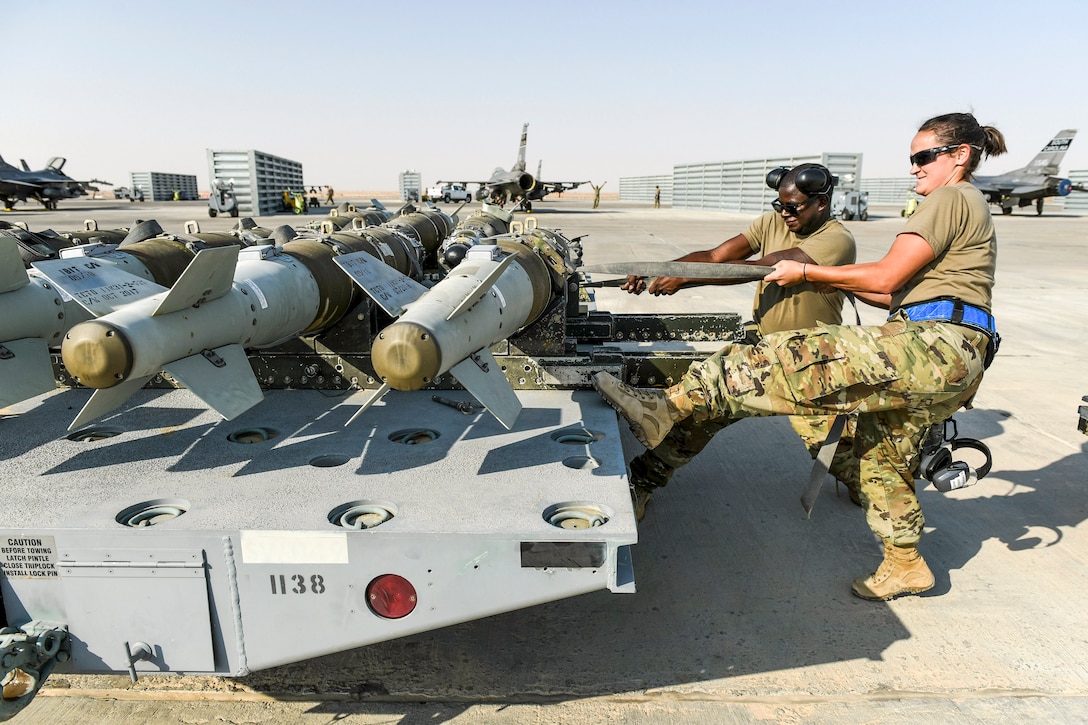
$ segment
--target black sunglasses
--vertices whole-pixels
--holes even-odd
[[[909,156],[910,163],[919,167],[925,166],[933,162],[939,154],[953,152],[962,145],[969,145],[967,144],[952,144],[923,150]]]
[[[781,214],[784,209],[790,216],[798,216],[801,210],[817,197],[811,197],[800,203],[784,203],[778,199],[775,199],[770,203],[774,211]]]

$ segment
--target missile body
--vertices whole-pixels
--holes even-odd
[[[151,377],[167,367],[168,363],[231,344],[247,347],[261,347],[276,343],[308,327],[317,316],[319,302],[318,285],[300,261],[288,255],[278,255],[269,259],[238,259],[236,274],[239,281],[218,297],[203,302],[198,298],[183,300],[159,311],[170,295],[165,291],[124,306],[104,317],[77,325],[65,336],[61,350],[65,365],[82,384],[95,388],[108,388],[130,379]],[[237,248],[223,248],[204,264],[232,265],[237,258]],[[191,303],[177,310],[171,308],[186,301]]]
[[[263,398],[243,350],[273,346],[297,335],[318,331],[335,323],[362,300],[358,291],[334,260],[342,256],[380,260],[401,261],[406,272],[421,276],[422,243],[393,228],[371,232],[365,229],[342,230],[331,236],[311,234],[294,239],[280,247],[265,243],[240,251],[236,245],[200,249],[170,290],[152,283],[133,285],[132,277],[116,270],[95,269],[99,283],[76,298],[101,317],[70,328],[60,349],[66,368],[81,383],[98,390],[73,424],[74,428],[113,409],[160,371],[166,371],[229,420]],[[78,286],[88,267],[59,266],[62,260],[38,265],[58,287]],[[422,215],[435,228],[426,239],[432,250],[453,225],[453,218],[439,212]],[[103,305],[101,298],[108,290],[129,284],[135,299],[120,305]],[[172,265],[176,255],[165,255]],[[390,274],[404,274],[390,267]]]
[[[468,245],[465,258],[442,280],[428,289],[364,259],[341,260],[341,265],[388,314],[399,318],[380,332],[372,345],[371,361],[384,385],[368,406],[388,389],[418,390],[448,371],[508,428],[512,426],[521,408],[514,391],[488,348],[537,320],[561,295],[566,277],[574,271],[568,252],[570,242],[554,231],[535,229],[529,233],[505,236],[491,240],[498,243]]]
[[[372,361],[379,376],[395,390],[415,390],[420,389],[479,349],[488,347],[514,333],[524,325],[536,307],[532,280],[524,267],[514,262],[480,298],[468,312],[449,319],[450,315],[462,301],[469,297],[502,262],[489,259],[475,259],[470,256],[445,278],[415,302],[403,316],[379,332],[372,349]]]

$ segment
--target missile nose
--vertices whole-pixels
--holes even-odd
[[[75,325],[64,338],[61,349],[63,361],[69,373],[79,379],[80,383],[89,387],[99,389],[112,387],[127,379],[133,368],[133,350],[124,332],[111,324],[93,320]]]
[[[379,376],[394,389],[404,391],[421,389],[440,373],[441,354],[433,335],[425,328],[415,323],[405,322],[393,324],[383,329],[374,342],[371,353],[373,365]]]

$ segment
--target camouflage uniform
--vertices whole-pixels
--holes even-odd
[[[718,430],[745,416],[857,414],[854,450],[858,452],[861,496],[867,501],[866,514],[869,525],[884,540],[900,547],[917,543],[925,521],[913,488],[920,443],[929,425],[943,421],[964,405],[968,406],[981,381],[987,336],[970,328],[944,322],[912,322],[899,313],[879,327],[821,326],[807,330],[769,334],[755,346],[730,346],[702,362],[693,364],[680,383],[696,409],[693,418],[704,426],[711,420]]]
[[[821,323],[838,324],[842,322],[843,292],[820,292],[811,283],[789,288],[760,281],[756,285],[753,307],[754,322],[745,325],[744,345],[753,345],[761,341],[763,333],[804,328]],[[855,245],[852,235],[836,220],[830,220],[807,236],[790,232],[778,212],[768,212],[755,220],[743,233],[753,251],[764,255],[789,248],[801,248],[818,264],[829,265],[851,264],[855,261]],[[706,446],[725,423],[686,419],[675,426],[660,445],[632,459],[629,466],[631,484],[646,491],[667,485],[677,468],[685,465]],[[841,442],[830,465],[830,472],[853,492],[858,492],[859,464],[852,450],[853,418],[842,432]],[[790,416],[790,423],[814,458],[827,437],[834,416]],[[717,356],[727,356],[741,349],[742,345],[734,344],[720,350]]]
[[[693,417],[682,420],[673,427],[660,445],[633,458],[629,464],[631,484],[645,488],[659,488],[667,485],[676,470],[688,463],[707,446],[715,435],[732,421],[713,419],[697,419]],[[851,416],[847,421],[828,471],[839,481],[845,484],[853,497],[860,493],[860,464],[853,445],[856,416]],[[804,443],[811,457],[815,458],[828,435],[835,415],[810,416],[790,415],[789,420],[791,426]],[[757,344],[762,338],[755,329],[749,329],[744,344],[730,344],[718,351],[714,357],[723,358],[741,352],[745,346]]]

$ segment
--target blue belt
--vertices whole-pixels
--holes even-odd
[[[994,319],[992,315],[981,308],[965,303],[961,300],[950,298],[942,298],[906,306],[899,309],[912,321],[926,321],[931,320],[946,321],[965,325],[979,330],[988,334],[991,338],[997,335]]]
[[[1000,343],[1000,336],[997,332],[993,315],[984,310],[955,298],[940,298],[902,307],[898,309],[912,321],[944,321],[966,326],[985,333],[988,337],[986,366],[988,366]]]

